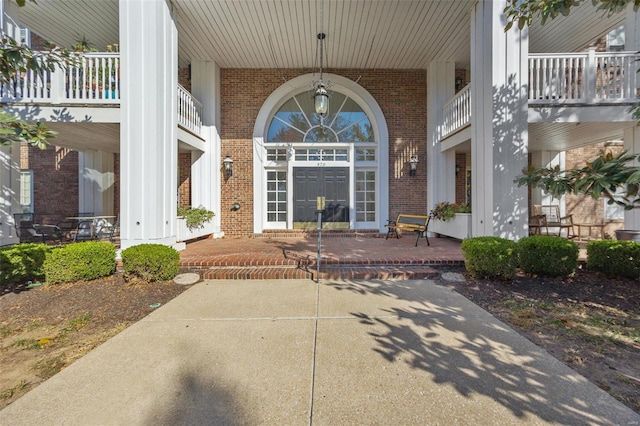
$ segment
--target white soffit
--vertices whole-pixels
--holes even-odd
[[[327,34],[327,68],[369,68],[426,69],[432,60],[455,61],[458,67],[468,68],[470,53],[470,12],[475,0],[268,0],[171,0],[179,30],[180,65],[184,67],[194,59],[211,60],[224,68],[307,68],[316,66],[316,35],[321,30]],[[47,39],[68,47],[78,38],[84,36],[100,50],[118,41],[118,0],[38,0],[36,4],[28,2],[20,11],[22,22]],[[624,14],[618,14],[612,19],[606,19],[586,2],[569,16],[550,21],[543,28],[536,24],[531,30],[530,52],[551,52],[572,51],[580,48],[622,21]]]

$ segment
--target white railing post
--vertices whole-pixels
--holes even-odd
[[[584,96],[584,100],[588,103],[594,103],[595,101],[597,92],[596,88],[597,76],[598,78],[597,71],[596,48],[590,48],[587,53],[587,57],[585,63],[582,85]]]
[[[201,135],[202,123],[203,104],[201,103],[194,97],[182,86],[178,84],[178,123],[185,128],[189,130],[197,135]]]
[[[52,104],[58,104],[63,102],[66,98],[66,75],[67,73],[65,69],[60,67],[56,67],[55,71],[51,73],[50,78],[50,82],[47,83],[49,87],[49,92],[50,100]]]

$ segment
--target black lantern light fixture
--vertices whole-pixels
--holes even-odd
[[[410,163],[410,176],[416,176],[417,168],[418,162],[419,164],[418,155],[416,154],[412,155],[411,155],[409,163]]]
[[[460,165],[458,164],[456,164],[455,167],[455,173],[456,177],[458,176],[461,169]]]
[[[233,161],[229,155],[226,155],[225,159],[223,161],[225,171],[227,179],[231,177],[233,173],[232,167]]]
[[[319,81],[315,83],[314,104],[316,113],[323,117],[328,113],[329,107],[329,95],[326,89],[328,85],[323,80],[323,68],[324,48],[324,44],[326,37],[326,33],[320,32],[317,36],[319,47],[319,70],[320,76]]]

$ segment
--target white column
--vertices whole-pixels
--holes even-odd
[[[427,149],[427,210],[430,211],[436,203],[446,201],[455,202],[455,151],[448,154],[441,152],[441,124],[443,120],[443,112],[442,107],[455,95],[455,64],[451,62],[435,62],[430,64],[428,71],[428,105],[427,130],[428,134]]]
[[[623,134],[624,140],[624,149],[631,154],[640,154],[640,130],[636,125],[625,129]],[[640,230],[640,209],[636,208],[631,210],[626,210],[624,214],[624,229]],[[634,166],[640,166],[640,162],[634,161]]]
[[[114,165],[113,154],[100,151],[85,151],[79,153],[78,157],[79,167],[79,201],[78,212],[92,212],[98,215],[113,215],[114,211],[114,205],[113,201],[114,193]]]
[[[472,208],[473,218],[472,235],[477,236],[495,236],[516,240],[528,234],[527,187],[517,187],[513,180],[527,165],[528,126],[527,121],[527,78],[528,35],[527,30],[519,31],[515,28],[505,33],[502,13],[507,0],[481,0],[476,3],[471,13],[471,94],[472,108],[471,121],[472,143]]]
[[[193,95],[204,105],[203,124],[203,132],[206,137],[205,152],[192,152],[191,185],[192,206],[202,206],[215,212],[214,223],[214,236],[221,236],[221,178],[220,126],[220,69],[214,62],[195,61],[191,62],[191,86]]]
[[[557,166],[564,170],[566,167],[565,163],[566,153],[563,151],[538,151],[531,154],[532,156],[532,164],[536,167],[544,167],[549,168]],[[542,205],[559,204],[561,209],[561,214],[565,215],[565,196],[562,197],[559,202],[549,194],[542,191],[542,189],[537,188],[533,188],[531,192],[531,205]]]
[[[121,62],[122,69],[121,128],[121,243],[123,248],[143,243],[154,243],[170,245],[176,244],[177,171],[177,28],[170,9],[171,5],[164,0],[119,0]]]
[[[20,205],[20,143],[14,143],[7,146],[0,146],[0,246],[19,242],[14,229],[14,221],[13,214],[21,212]]]

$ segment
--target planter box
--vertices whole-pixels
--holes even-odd
[[[214,224],[213,220],[206,223],[204,223],[202,227],[198,228],[189,229],[186,224],[186,220],[181,217],[177,217],[177,240],[178,242],[191,240],[209,235],[215,233]]]
[[[448,221],[432,220],[429,225],[428,231],[439,234],[462,240],[471,237],[471,223],[472,213],[457,213]]]

